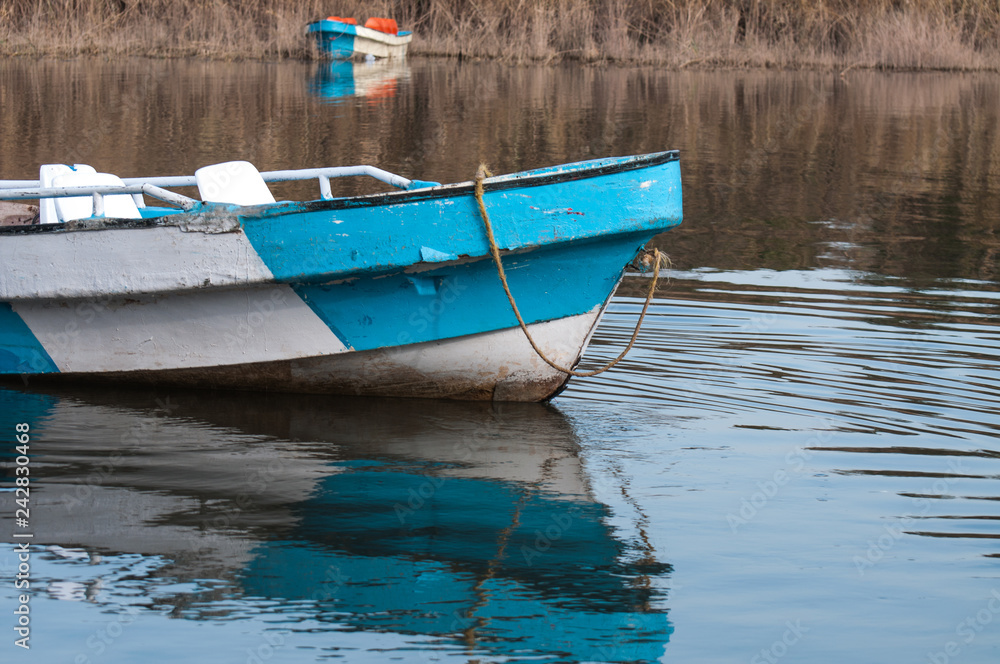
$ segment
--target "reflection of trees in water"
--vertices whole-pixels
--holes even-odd
[[[316,65],[129,60],[124,62],[11,62],[0,76],[0,86],[17,100],[0,131],[0,171],[8,178],[35,178],[36,162],[81,161],[123,175],[190,173],[204,164],[245,157],[262,169],[369,163],[409,176],[445,182],[470,180],[483,159],[498,173],[595,157],[681,149],[686,222],[663,241],[679,267],[788,269],[832,265],[913,278],[996,278],[1000,156],[1000,83],[988,75],[847,73],[843,79],[827,73],[665,72],[654,68],[512,67],[499,64],[412,61],[393,98],[325,106],[309,92]],[[309,183],[274,187],[280,198],[316,197],[315,185]],[[341,195],[375,191],[379,185],[358,179],[334,184]]]

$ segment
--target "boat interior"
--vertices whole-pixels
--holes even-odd
[[[98,172],[88,164],[45,164],[40,167],[38,180],[0,180],[0,226],[51,224],[96,218],[139,219],[165,216],[190,210],[202,203],[248,206],[265,205],[277,203],[266,183],[296,180],[318,179],[320,188],[319,200],[333,200],[330,178],[362,175],[372,177],[400,189],[409,190],[436,186],[440,183],[408,179],[371,166],[356,166],[261,172],[249,161],[231,161],[205,166],[196,170],[193,176],[173,176],[124,179],[114,174]],[[200,201],[165,188],[197,186]],[[149,206],[144,197],[149,196],[169,205]],[[38,200],[38,205],[16,202],[25,200]]]

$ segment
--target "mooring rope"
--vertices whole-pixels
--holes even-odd
[[[670,261],[662,252],[655,248],[643,251],[643,264],[648,265],[651,259],[653,266],[653,273],[645,302],[628,345],[618,356],[603,367],[592,371],[582,372],[560,366],[551,360],[536,343],[529,332],[509,287],[494,234],[491,221],[485,206],[483,180],[493,175],[482,163],[476,173],[474,193],[485,227],[492,256],[501,282],[513,311],[525,336],[536,353],[546,364],[560,372],[576,377],[589,377],[598,375],[612,368],[624,358],[634,345],[640,331],[643,321],[654,295],[660,271],[664,261]]]

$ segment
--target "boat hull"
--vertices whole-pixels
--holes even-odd
[[[412,33],[404,32],[394,35],[356,25],[325,19],[309,24],[308,31],[315,40],[320,53],[327,57],[337,60],[346,60],[356,56],[365,56],[370,55],[376,58],[405,58]]]
[[[0,229],[0,260],[7,266],[0,281],[0,374],[32,380],[97,381],[345,394],[535,401],[551,398],[569,377],[545,364],[526,340],[500,284],[469,182],[411,192],[246,208],[209,205],[199,213],[138,220],[102,220]],[[576,366],[625,268],[652,236],[681,222],[680,177],[675,152],[645,157],[587,162],[487,180],[484,200],[492,216],[508,282],[527,325],[547,356],[561,366]]]
[[[532,402],[548,400],[564,388],[570,377],[547,366],[529,345],[519,327],[405,346],[271,361],[160,370],[146,369],[123,371],[53,373],[33,375],[27,380],[34,385],[76,383],[99,384],[123,384],[345,395]],[[600,311],[531,325],[529,329],[538,344],[553,360],[571,366],[575,365],[599,318]]]

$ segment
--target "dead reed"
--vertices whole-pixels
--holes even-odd
[[[0,0],[0,53],[28,55],[125,54],[167,57],[202,56],[221,58],[309,58],[317,55],[303,31],[310,20],[332,14],[365,18],[372,15],[392,16],[415,32],[412,54],[504,59],[515,62],[547,62],[567,59],[648,63],[677,68],[697,66],[1000,70],[1000,5],[994,0],[829,0],[811,3],[782,0],[494,0],[485,3],[463,0],[133,0]]]

